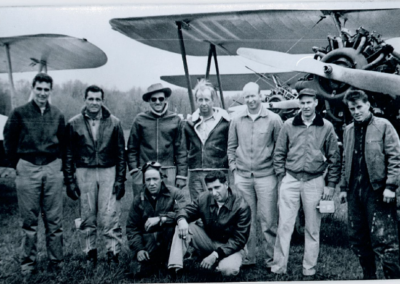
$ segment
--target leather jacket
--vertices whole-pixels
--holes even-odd
[[[77,115],[70,119],[67,125],[65,138],[66,140],[66,147],[64,163],[64,171],[65,181],[68,185],[74,181],[75,168],[98,168],[116,167],[116,182],[125,182],[126,167],[124,154],[125,150],[125,142],[122,127],[119,119],[112,115],[106,107],[102,106],[102,115],[98,132],[98,138],[96,142],[94,141],[88,120],[85,117],[85,108]]]
[[[175,219],[177,211],[185,206],[186,202],[182,191],[174,187],[162,183],[162,186],[156,200],[156,204],[154,208],[149,201],[150,195],[145,188],[139,195],[134,198],[129,214],[126,227],[126,233],[129,245],[135,256],[139,250],[145,250],[145,242],[143,238],[147,235],[152,235],[156,238],[158,243],[163,243],[167,245],[172,241],[172,237],[175,229]],[[147,233],[145,230],[145,224],[147,219],[153,217],[166,217],[166,221],[160,225],[152,227]]]
[[[203,222],[205,231],[211,240],[223,243],[216,251],[221,259],[241,250],[246,244],[250,234],[251,216],[251,211],[249,206],[241,195],[237,195],[232,193],[231,189],[229,189],[229,196],[226,202],[220,209],[218,214],[218,205],[211,193],[207,192],[202,193],[197,199],[178,212],[177,216],[177,220],[184,217],[189,223],[201,218]]]

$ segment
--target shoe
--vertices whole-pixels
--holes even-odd
[[[315,273],[314,275],[303,275],[302,280],[305,281],[313,281],[317,280],[316,277]]]
[[[110,265],[111,265],[111,263],[119,264],[119,254],[115,254],[114,256],[113,252],[109,251],[107,253],[107,264]]]
[[[92,269],[96,268],[97,264],[97,249],[93,249],[89,251],[86,257],[87,263],[87,268],[91,268]]]
[[[52,274],[57,274],[61,273],[63,266],[63,262],[50,261],[48,265],[47,271]]]

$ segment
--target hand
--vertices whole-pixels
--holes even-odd
[[[385,189],[383,193],[383,201],[389,203],[394,202],[395,200],[395,192],[388,189]]]
[[[150,217],[152,218],[148,218],[145,224],[145,230],[148,231],[149,231],[150,228],[157,225],[161,222],[161,217]]]
[[[116,199],[119,200],[124,196],[125,192],[125,187],[124,183],[119,182],[115,182],[114,185],[113,192],[111,193],[116,194]]]
[[[148,252],[144,250],[140,250],[137,254],[137,259],[139,262],[146,261],[150,260],[150,257]]]
[[[214,265],[217,260],[217,258],[212,252],[210,255],[203,259],[200,265],[201,268],[210,269],[211,269],[213,265]]]
[[[184,188],[186,185],[186,181],[185,179],[177,178],[176,181],[176,187],[180,189]]]
[[[178,222],[178,227],[179,237],[185,240],[187,238],[189,225],[188,224],[185,218],[181,218]]]
[[[322,200],[332,200],[334,194],[335,188],[331,187],[324,187],[323,196],[322,195]]]
[[[81,193],[79,188],[76,183],[77,182],[73,182],[71,183],[66,185],[66,190],[68,197],[69,197],[73,200],[78,200]]]
[[[342,204],[347,202],[347,192],[343,191],[341,191],[339,195],[339,198]]]

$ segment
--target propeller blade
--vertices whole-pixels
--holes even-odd
[[[268,109],[270,108],[277,109],[293,109],[298,108],[300,107],[299,100],[297,99],[293,100],[288,100],[277,102],[266,102],[262,103],[263,106]],[[242,111],[246,110],[247,106],[245,105],[238,105],[240,106],[236,106],[228,108],[228,111],[233,112]]]
[[[345,68],[338,65],[325,63],[314,59],[309,56],[305,56],[300,59],[296,56],[289,54],[272,51],[246,48],[239,48],[237,52],[240,56],[268,65],[273,66],[277,65],[279,60],[282,62],[279,64],[289,64],[290,69],[294,71],[310,73],[332,80],[334,80],[349,84],[357,88],[373,92],[388,94],[394,98],[400,94],[400,76],[392,74],[356,69]]]

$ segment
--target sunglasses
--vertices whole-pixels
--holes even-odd
[[[151,97],[153,98],[150,98],[151,102],[156,102],[158,99],[159,102],[163,102],[165,99],[164,97],[158,97],[160,98],[155,97]]]
[[[142,167],[142,171],[143,173],[147,171],[146,170],[150,167],[158,170],[161,169],[162,166],[161,165],[159,162],[157,162],[151,161],[153,162],[148,162]]]

